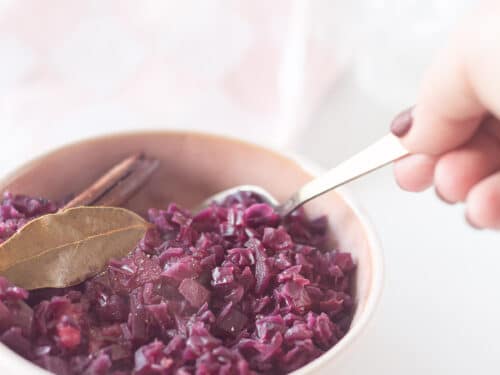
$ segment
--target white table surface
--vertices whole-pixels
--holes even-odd
[[[438,375],[445,374],[468,375],[472,373],[484,375],[500,373],[500,232],[478,231],[467,226],[463,217],[463,205],[449,206],[436,198],[432,190],[419,194],[403,192],[396,185],[392,177],[392,168],[388,167],[349,184],[371,218],[380,236],[384,251],[386,268],[385,287],[379,307],[367,333],[359,343],[358,361],[352,363],[350,369],[341,375],[374,374]],[[369,98],[358,91],[352,81],[347,78],[329,98],[304,137],[295,146],[300,152],[325,167],[331,166],[359,150],[384,133],[393,114],[383,110]]]

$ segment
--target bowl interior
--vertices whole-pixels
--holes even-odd
[[[62,148],[29,163],[0,182],[0,190],[39,196],[61,200],[70,194],[80,192],[114,164],[134,152],[143,151],[149,156],[159,158],[161,165],[150,181],[126,206],[143,214],[150,207],[163,207],[173,200],[188,208],[194,207],[209,195],[232,186],[243,184],[260,185],[272,193],[279,200],[283,200],[311,178],[311,174],[294,161],[275,152],[245,143],[213,136],[191,133],[159,132],[117,135],[85,141]],[[310,216],[327,215],[329,219],[331,246],[352,253],[358,266],[354,291],[357,307],[351,331],[366,317],[367,309],[373,302],[375,290],[374,279],[379,279],[377,250],[367,231],[367,225],[354,208],[337,192],[330,192],[307,204],[306,210]]]

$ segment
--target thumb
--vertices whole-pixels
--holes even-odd
[[[396,135],[402,136],[402,142],[412,153],[441,154],[467,142],[477,130],[481,122],[489,112],[499,118],[500,112],[500,35],[500,6],[494,6],[492,10],[490,3],[490,8],[479,10],[462,25],[461,32],[456,34],[449,47],[442,52],[424,76],[415,107],[409,112],[403,113],[394,120],[391,128]]]

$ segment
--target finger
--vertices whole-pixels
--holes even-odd
[[[444,200],[450,203],[454,203],[464,201],[472,187],[480,181],[496,171],[500,170],[500,145],[497,140],[484,130],[481,130],[465,145],[442,156],[437,163],[435,168],[434,181],[438,194]]]
[[[494,138],[498,141],[500,146],[500,120],[494,117],[489,116],[484,122],[483,121],[482,127],[490,136]]]
[[[394,165],[394,169],[396,180],[401,188],[409,191],[418,192],[426,189],[432,185],[434,172],[434,168],[436,163],[437,157],[421,154],[415,154],[406,157],[398,161]]]
[[[444,50],[424,76],[415,107],[412,113],[413,126],[401,140],[409,150],[416,153],[440,154],[466,143],[478,128],[486,113],[491,112],[500,118],[500,101],[497,96],[500,91],[500,48],[496,48],[500,43],[500,2],[496,2],[487,10],[481,9],[464,22],[461,32],[456,34],[448,48]]]
[[[500,172],[496,172],[480,182],[472,188],[467,197],[467,212],[466,214],[469,221],[475,226],[482,228],[500,229]]]

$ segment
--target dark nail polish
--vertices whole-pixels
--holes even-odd
[[[446,203],[452,205],[456,203],[451,201],[450,201],[443,197],[443,196],[437,188],[436,187],[434,188],[436,196],[442,201]]]
[[[480,227],[475,224],[470,218],[467,212],[466,211],[465,218],[466,220],[469,225],[473,228],[478,230],[482,230],[483,228]]]
[[[397,115],[394,119],[391,124],[390,129],[393,134],[398,137],[403,137],[410,129],[412,125],[413,118],[412,117],[412,113],[413,107],[411,107]]]

